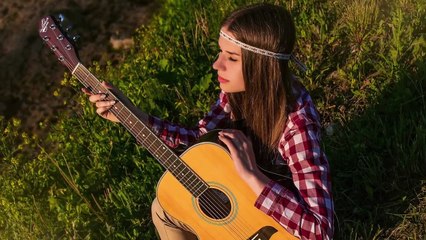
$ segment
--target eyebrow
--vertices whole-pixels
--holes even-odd
[[[232,51],[225,50],[225,52],[227,52],[229,54],[239,56],[241,55],[237,53]],[[218,45],[221,51],[223,51],[219,43]]]
[[[236,55],[239,56],[241,55],[235,52],[227,51],[226,52],[232,55]]]

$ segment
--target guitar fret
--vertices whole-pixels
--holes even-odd
[[[183,162],[179,162],[178,170],[179,169],[181,169],[177,174],[179,176],[186,176],[184,175],[186,174],[182,173],[185,169],[186,170],[185,164],[184,166],[182,163]],[[182,166],[182,169],[181,168]]]
[[[167,163],[168,160],[172,157],[173,157],[173,153],[170,151],[165,151],[162,157],[162,161],[165,163]],[[165,156],[165,154],[170,154],[167,156]]]
[[[122,106],[119,104],[115,104],[113,110],[118,111],[114,114],[117,115],[118,118],[118,116],[121,112],[121,111],[123,108],[120,109],[118,108]]]
[[[138,123],[134,116],[130,115],[129,115],[130,117],[126,120],[128,120],[127,122],[132,126],[129,129],[129,130],[132,134],[132,135],[136,136],[135,135],[133,131],[133,129],[137,124]]]
[[[166,160],[165,163],[166,163],[169,165],[171,165],[167,163],[169,160],[170,158],[174,157],[174,155],[170,155]]]
[[[201,182],[196,180],[198,180],[196,177],[195,180],[191,182],[191,184],[189,186],[193,189]],[[195,184],[192,184],[193,183],[195,182]]]
[[[145,127],[143,127],[136,135],[137,140],[141,135],[140,134],[144,131]],[[148,139],[145,138],[146,136],[144,132],[142,135],[143,139],[142,137],[141,141],[145,141]]]
[[[134,124],[131,122],[128,123],[131,124],[131,128],[128,130],[130,131],[134,130],[132,129],[137,125],[135,124]]]
[[[162,153],[160,156],[159,152],[160,148],[164,147],[160,145],[158,149],[157,147],[157,150],[154,150],[154,155],[158,158],[156,159],[161,159]],[[164,155],[164,150],[163,153]]]
[[[204,188],[205,185],[200,183],[200,187],[199,187],[194,190],[195,189],[191,190],[190,190],[193,194],[196,197],[200,196],[205,190],[207,190],[208,187],[206,187],[205,186]],[[202,187],[204,187],[203,189]]]
[[[169,150],[163,146],[161,146],[162,154],[157,157],[162,158],[164,154],[168,151],[171,151]]]
[[[83,79],[82,79],[79,81],[86,83],[84,84],[92,88],[92,90],[96,89],[99,83],[96,78],[92,75],[91,74],[88,70],[81,65],[80,66],[82,67],[78,68],[82,71],[80,72],[85,75]],[[90,83],[92,79],[91,76],[93,76],[94,80],[96,85],[95,86],[91,86],[94,85]]]
[[[172,164],[172,165],[175,170],[176,166],[175,162],[180,160],[176,159],[175,159]]]
[[[95,86],[92,88],[95,90],[97,90],[97,86],[98,87],[100,83],[101,82],[97,81]],[[99,91],[98,89],[98,93],[101,93],[100,89]]]
[[[123,124],[127,124],[126,120],[128,119],[130,115],[128,111],[128,109],[127,109],[121,104],[116,103],[121,107],[119,114],[118,112],[117,117],[118,118],[119,118],[121,123]],[[126,119],[123,118],[126,117]]]
[[[156,141],[158,140],[156,139],[153,140],[155,141],[152,141],[150,145],[146,147],[149,149],[151,148],[151,147],[155,142]],[[148,139],[150,136],[149,134]]]
[[[126,123],[127,123],[127,119],[131,116],[129,115],[128,114],[126,120],[125,118],[123,122]]]
[[[87,73],[82,81],[86,81],[86,79],[87,79],[89,75]],[[89,84],[88,84],[89,86],[91,85]]]
[[[191,175],[187,180],[185,183],[186,185],[191,186],[192,183],[198,179],[194,176],[196,175]],[[196,178],[194,179],[193,180],[189,182],[189,180],[193,179],[191,178]]]
[[[176,172],[177,169],[176,162],[180,162],[179,159],[175,158],[174,159],[171,165],[170,164],[171,168],[169,168],[169,172],[170,170],[176,178],[178,178],[179,181],[179,177],[177,173]]]
[[[199,183],[200,186],[195,189],[196,190],[192,192],[199,194],[197,195],[201,195],[205,190],[207,190],[208,187],[200,181],[199,180],[195,186],[198,186]]]
[[[188,179],[192,178],[190,177],[194,175],[190,174],[187,174],[189,175],[182,176],[181,180],[180,178],[182,185],[183,185],[188,188],[191,188],[192,186],[188,184]]]

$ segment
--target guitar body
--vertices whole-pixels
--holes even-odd
[[[194,232],[200,240],[225,239],[249,239],[264,240],[268,239],[273,240],[296,239],[281,226],[270,217],[255,207],[254,204],[257,198],[250,188],[239,176],[236,171],[229,153],[226,149],[216,143],[208,142],[203,142],[193,146],[183,153],[180,157],[187,164],[205,181],[210,185],[213,190],[212,194],[216,194],[218,190],[226,196],[218,197],[222,199],[227,197],[228,200],[217,202],[228,207],[220,206],[213,206],[215,201],[202,201],[193,197],[189,192],[170,172],[166,172],[159,181],[157,188],[157,198],[160,204],[167,213],[182,222],[191,227]],[[222,209],[227,214],[218,214],[210,213]]]

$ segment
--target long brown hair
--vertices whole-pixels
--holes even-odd
[[[246,128],[265,146],[271,149],[276,149],[278,143],[283,132],[283,128],[287,118],[288,110],[288,106],[292,105],[294,101],[292,90],[292,75],[289,69],[288,60],[279,60],[271,57],[265,56],[242,49],[243,74],[245,85],[245,92],[228,94],[229,100],[232,110],[233,115],[236,120],[244,120]],[[234,12],[223,22],[222,26],[232,33],[233,33],[236,39],[247,44],[274,52],[284,53],[288,54],[292,52],[295,41],[295,29],[293,21],[288,11],[282,7],[269,4],[258,4],[249,6],[238,10]]]

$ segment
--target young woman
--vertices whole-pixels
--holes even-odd
[[[185,128],[148,115],[137,109],[139,117],[146,123],[172,148],[182,145],[190,146],[202,135],[213,129],[223,129],[218,137],[228,148],[238,174],[258,197],[253,205],[276,221],[291,234],[301,239],[331,239],[333,234],[333,206],[329,166],[325,155],[320,146],[320,125],[319,116],[307,91],[299,81],[290,73],[289,62],[293,62],[299,66],[304,67],[292,54],[295,41],[295,27],[289,12],[278,6],[267,4],[247,6],[234,12],[223,22],[218,42],[220,49],[219,56],[212,66],[217,73],[221,91],[217,102],[195,128]],[[153,221],[161,239],[196,239],[190,227],[175,219],[163,211],[156,199],[152,206]],[[118,122],[117,118],[108,111],[116,102],[104,100],[104,93],[89,96],[90,101],[96,103],[97,113],[107,119]],[[88,93],[87,89],[82,90]]]

